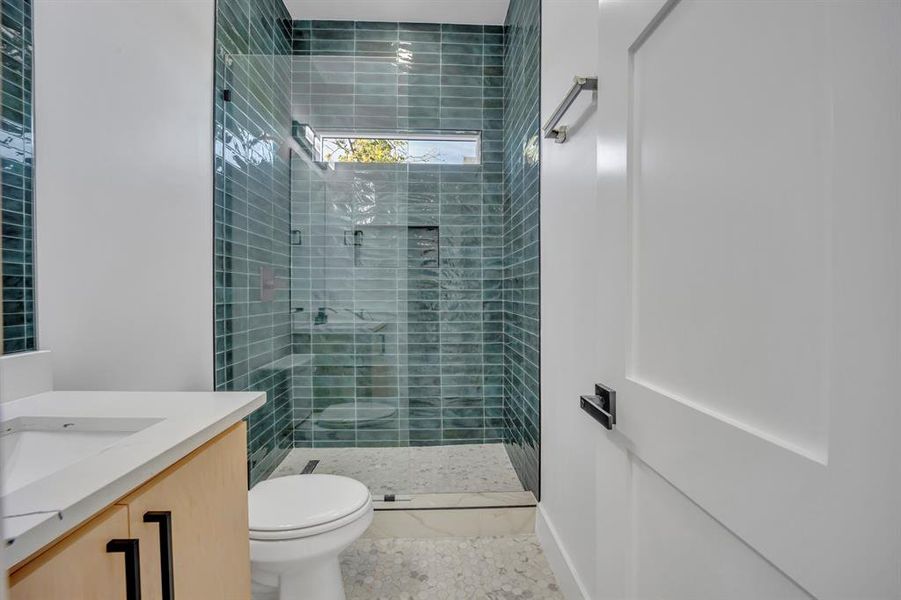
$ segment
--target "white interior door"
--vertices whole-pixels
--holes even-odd
[[[688,498],[705,518],[744,543],[765,565],[783,574],[786,583],[743,592],[753,597],[901,598],[901,300],[901,4],[897,0],[799,1],[685,0],[604,2],[600,3],[599,183],[602,223],[596,246],[606,293],[599,301],[601,330],[614,337],[602,344],[599,380],[618,392],[618,425],[612,435],[628,450],[637,467],[654,478],[634,477],[631,495],[631,596],[660,596],[642,574],[666,572],[655,560],[654,546],[664,528],[692,526],[667,522],[666,493]],[[683,552],[704,556],[709,538],[687,536]],[[674,598],[691,573],[665,574]],[[710,555],[708,578],[729,558]]]

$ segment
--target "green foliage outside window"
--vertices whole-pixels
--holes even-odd
[[[426,163],[433,162],[438,156],[438,152],[432,151],[419,155],[411,154],[409,140],[378,138],[329,138],[325,144],[324,157],[327,162],[368,163]]]
[[[369,163],[399,163],[408,162],[408,143],[401,140],[358,138],[356,139],[335,139],[331,141],[335,148],[325,156],[327,161]]]

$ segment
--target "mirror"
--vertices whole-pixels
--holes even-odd
[[[2,136],[0,140],[0,182],[2,186],[0,253],[0,324],[0,355],[36,350],[34,289],[33,164],[32,80],[33,58],[31,16],[22,10],[30,11],[30,3],[3,3],[3,46],[2,93],[0,97],[2,120]]]

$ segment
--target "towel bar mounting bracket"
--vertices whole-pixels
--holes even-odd
[[[560,122],[570,107],[575,101],[583,90],[598,91],[598,78],[591,76],[575,76],[573,84],[563,100],[554,111],[543,128],[545,138],[553,138],[556,143],[564,143],[567,139],[567,125],[559,126]]]

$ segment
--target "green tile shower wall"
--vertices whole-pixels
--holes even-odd
[[[251,481],[267,475],[290,446],[415,445],[503,441],[526,488],[538,490],[538,0],[512,0],[506,27],[288,20],[279,1],[220,0],[217,55],[217,153],[216,218],[217,386],[221,389],[263,389],[269,393],[267,405],[250,418]],[[478,130],[483,134],[481,165],[341,165],[326,171],[283,146],[292,119],[321,129]],[[271,269],[277,287],[271,299],[261,294],[261,268]],[[228,87],[232,102],[223,103],[219,94]],[[320,307],[329,320],[321,327]]]
[[[215,305],[216,387],[220,390],[255,390],[267,392],[267,403],[248,418],[250,484],[266,477],[292,447],[291,378],[291,341],[288,282],[290,265],[290,163],[282,145],[290,133],[290,81],[291,21],[281,0],[217,0],[215,120]],[[224,89],[231,91],[231,101],[223,101]],[[271,281],[273,292],[262,289]]]
[[[2,23],[2,73],[0,79],[2,90],[2,138],[0,142],[0,181],[2,185],[2,203],[0,203],[2,227],[0,270],[2,277],[2,320],[0,334],[0,354],[35,350],[34,280],[33,274],[33,201],[32,50],[32,0],[3,0],[0,4],[0,19]]]
[[[505,440],[509,456],[526,489],[539,493],[539,446],[540,442],[539,385],[539,248],[540,32],[540,0],[511,0],[506,21],[505,85],[504,96],[506,101],[504,134],[505,180],[503,211],[504,234],[503,286],[504,336],[504,406]]]
[[[338,165],[332,172],[299,166],[292,170],[292,226],[302,232],[304,243],[293,248],[292,295],[295,349],[293,397],[296,445],[321,447],[502,442],[505,438],[503,328],[503,28],[491,26],[314,21],[294,21],[292,105],[293,117],[318,129],[473,130],[482,132],[481,165]],[[324,308],[332,329],[315,325],[319,308]]]

